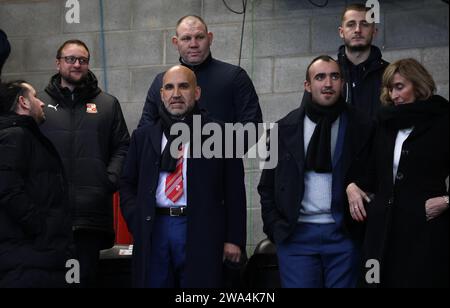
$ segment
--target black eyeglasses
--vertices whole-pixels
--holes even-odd
[[[78,59],[79,64],[81,65],[85,65],[89,64],[89,60],[91,59],[84,57],[66,56],[62,57],[57,58],[59,59],[64,59],[64,61],[68,64],[75,64]]]

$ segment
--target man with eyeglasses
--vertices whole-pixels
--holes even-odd
[[[122,166],[129,144],[129,133],[118,100],[100,89],[95,75],[89,69],[90,55],[89,50],[85,43],[79,40],[68,40],[57,50],[56,63],[58,73],[51,78],[48,86],[39,96],[46,105],[47,122],[42,126],[43,133],[53,142],[62,158],[69,184],[68,194],[73,218],[74,241],[76,246],[81,270],[81,287],[94,287],[100,250],[112,247],[114,239],[112,204],[113,193],[117,191]]]
[[[379,48],[371,44],[378,31],[375,24],[367,22],[366,15],[369,10],[364,4],[353,4],[346,7],[342,16],[342,23],[339,29],[339,35],[344,40],[344,45],[340,47],[338,57],[345,82],[343,95],[347,102],[371,117],[375,119],[380,103],[380,97],[382,76],[389,63],[383,60],[381,52]]]

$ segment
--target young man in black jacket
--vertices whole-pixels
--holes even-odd
[[[339,34],[345,44],[339,48],[338,60],[345,82],[343,95],[347,103],[351,104],[372,118],[375,118],[380,104],[381,85],[382,77],[385,69],[389,63],[383,60],[381,52],[379,48],[371,44],[378,31],[375,24],[370,22],[366,19],[366,15],[369,9],[363,4],[354,4],[346,7],[342,16],[342,23],[339,29]]]
[[[0,288],[65,287],[65,264],[71,257],[70,249],[72,240],[70,213],[66,196],[67,189],[61,160],[56,150],[51,143],[41,132],[38,127],[45,119],[43,102],[39,100],[33,87],[23,80],[0,85]]]
[[[114,238],[112,200],[114,192],[118,190],[118,183],[123,163],[129,144],[129,133],[118,100],[100,89],[95,76],[89,69],[90,54],[86,45],[80,40],[71,40],[64,43],[58,50],[56,62],[58,73],[52,77],[49,84],[40,97],[46,104],[47,122],[41,127],[44,134],[54,143],[62,158],[69,183],[69,199],[73,217],[74,238],[81,267],[81,286],[91,287],[95,285],[97,265],[100,250],[112,247]]]

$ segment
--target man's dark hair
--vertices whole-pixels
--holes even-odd
[[[0,114],[7,113],[15,110],[18,100],[20,96],[27,96],[29,89],[23,84],[29,84],[23,80],[16,80],[9,82],[0,84]]]
[[[90,52],[87,46],[83,41],[76,39],[70,39],[72,40],[68,40],[65,42],[58,48],[56,56],[57,59],[60,59],[62,54],[62,50],[68,45],[72,44],[82,46],[88,52],[88,56],[90,59]]]
[[[204,20],[200,16],[194,15],[186,15],[182,17],[178,20],[178,21],[176,25],[176,31],[177,31],[179,26],[184,20],[189,18],[196,19],[201,23],[204,25],[206,32],[208,32],[208,28]],[[178,36],[178,33],[177,34]]]
[[[337,61],[331,57],[327,55],[321,55],[312,60],[312,61],[308,66],[306,72],[306,79],[309,83],[311,80],[311,79],[309,75],[309,71],[311,66],[316,62],[320,60],[327,62],[334,62],[338,65]],[[340,70],[340,68],[338,64],[339,70]]]
[[[343,23],[345,15],[346,14],[348,10],[349,11],[354,10],[352,11],[367,12],[371,9],[368,7],[366,7],[366,5],[362,3],[353,3],[355,4],[351,4],[347,6],[346,6],[341,16],[341,20]]]

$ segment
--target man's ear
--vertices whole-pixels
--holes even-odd
[[[195,100],[198,101],[200,99],[201,95],[201,88],[198,86],[196,86],[195,91]]]
[[[30,103],[28,99],[24,96],[19,96],[18,99],[18,108],[22,109],[23,110],[29,110],[30,108]]]
[[[309,81],[305,80],[304,83],[304,87],[305,91],[309,92],[310,94],[311,92],[311,85]]]
[[[60,66],[61,64],[60,59],[56,59],[55,63],[56,65],[57,71],[60,72]]]
[[[177,36],[173,36],[171,42],[172,40],[172,44],[174,48],[178,50],[178,38]]]
[[[342,39],[344,39],[344,34],[343,33],[344,31],[342,25],[341,27],[340,25],[338,29],[339,35],[341,38]]]
[[[374,24],[374,28],[373,37],[374,38],[377,36],[378,32],[378,26],[377,28],[376,24]]]
[[[207,34],[209,42],[209,46],[210,46],[212,45],[214,36],[212,32],[208,32]]]

